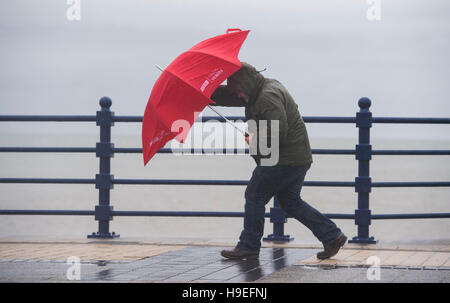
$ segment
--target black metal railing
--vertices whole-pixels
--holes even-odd
[[[104,96],[100,101],[101,110],[94,116],[48,116],[0,115],[0,121],[31,122],[95,122],[100,128],[100,140],[95,147],[0,147],[0,152],[39,153],[96,153],[100,163],[99,173],[93,179],[53,178],[0,178],[0,183],[39,183],[62,184],[94,184],[99,193],[99,200],[94,210],[26,210],[0,209],[0,215],[77,215],[94,216],[99,223],[98,231],[87,236],[93,238],[113,238],[119,236],[110,230],[110,222],[114,216],[159,216],[182,217],[243,217],[244,212],[180,211],[116,211],[110,203],[110,193],[114,185],[196,185],[241,186],[249,184],[247,180],[216,180],[130,179],[115,179],[111,172],[111,159],[115,153],[142,153],[142,148],[116,148],[111,141],[111,127],[117,122],[142,123],[142,116],[115,116],[110,109],[112,101]],[[373,117],[370,111],[371,101],[367,98],[361,98],[358,102],[360,110],[355,117],[303,117],[305,123],[354,123],[359,130],[358,143],[354,149],[313,149],[312,154],[343,155],[354,155],[358,163],[358,175],[354,181],[305,181],[303,186],[348,187],[354,187],[357,194],[358,206],[353,214],[324,214],[330,219],[354,219],[358,229],[357,234],[350,242],[359,243],[375,243],[374,238],[369,235],[370,220],[385,219],[417,219],[450,218],[450,213],[376,214],[372,214],[369,205],[369,198],[372,187],[450,187],[450,181],[430,182],[372,182],[369,172],[370,162],[372,155],[450,155],[450,150],[373,150],[370,141],[370,130],[373,123],[450,124],[450,118],[415,118]],[[287,214],[280,208],[276,196],[273,207],[265,215],[273,225],[273,234],[263,239],[271,241],[288,241],[293,239],[284,233],[284,225],[287,221]],[[162,148],[157,153],[191,152],[205,154],[219,152],[239,154],[247,154],[249,149],[200,149],[194,148],[177,150]],[[226,122],[222,117],[201,117],[202,122],[213,120],[220,122]],[[239,121],[245,118],[238,116],[228,116],[229,120]]]

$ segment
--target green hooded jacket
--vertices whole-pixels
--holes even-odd
[[[242,68],[228,78],[226,86],[222,85],[218,87],[211,97],[212,100],[216,102],[215,106],[245,106],[245,111],[246,121],[255,120],[259,139],[265,135],[270,147],[271,141],[270,120],[279,120],[279,156],[278,165],[283,165],[296,166],[308,164],[312,162],[312,155],[308,136],[305,124],[299,112],[297,105],[285,87],[278,80],[266,78],[248,63],[242,62]],[[252,156],[259,166],[261,162],[261,158],[267,158],[271,155],[262,156],[258,148],[258,153]],[[248,104],[238,98],[236,92],[243,91],[249,98]],[[259,130],[262,120],[268,121],[267,134],[265,128],[261,135]]]

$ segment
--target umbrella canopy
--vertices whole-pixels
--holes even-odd
[[[214,103],[210,97],[217,87],[242,66],[238,56],[239,51],[249,32],[238,29],[230,29],[224,34],[202,41],[176,58],[162,73],[153,87],[144,114],[142,130],[142,141],[144,162],[145,166],[156,152],[170,140],[175,138],[180,142],[184,142],[189,130],[200,112],[209,104]],[[185,125],[189,125],[189,129],[181,129],[177,126],[173,129],[174,122],[180,120],[186,121]]]

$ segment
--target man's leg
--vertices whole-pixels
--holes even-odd
[[[325,246],[337,239],[342,233],[340,229],[328,218],[324,216],[324,215],[301,199],[300,194],[306,173],[310,166],[309,164],[305,166],[298,166],[295,171],[296,177],[292,183],[278,192],[277,195],[281,208],[289,215],[293,217],[310,229],[312,232]]]
[[[270,180],[273,176],[269,173],[271,167],[257,166],[254,170],[251,178],[245,192],[245,204],[244,227],[241,233],[237,246],[254,251],[259,251],[261,246],[261,239],[263,235],[265,219],[264,217],[265,213],[265,206],[270,200],[274,194],[273,184],[271,184]]]
[[[263,234],[265,219],[264,221],[265,206],[273,195],[273,182],[271,182],[271,168],[267,167],[257,166],[254,170],[251,178],[245,192],[245,203],[244,226],[239,239],[239,242],[233,250],[223,250],[221,253],[222,256],[230,259],[253,259],[258,258],[261,245],[261,239]]]

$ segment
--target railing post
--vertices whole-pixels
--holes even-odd
[[[356,160],[358,160],[358,177],[355,178],[355,190],[358,194],[358,209],[355,210],[355,223],[358,227],[358,235],[348,242],[353,243],[359,243],[372,244],[376,243],[373,237],[369,237],[369,227],[371,223],[371,211],[369,207],[369,197],[371,190],[371,181],[369,168],[372,152],[372,147],[370,143],[370,129],[372,125],[372,114],[369,109],[371,105],[371,102],[369,98],[361,98],[358,103],[360,110],[356,115],[356,126],[359,130],[359,136],[358,143],[356,146]]]
[[[111,128],[114,124],[112,117],[115,115],[110,109],[112,103],[111,99],[107,97],[103,97],[100,100],[101,111],[97,111],[97,116],[96,125],[100,127],[100,141],[96,145],[96,155],[100,160],[99,174],[96,175],[96,187],[99,191],[99,204],[95,206],[95,220],[99,221],[99,228],[98,232],[94,232],[87,238],[109,238],[120,237],[113,232],[109,233],[109,223],[113,218],[111,213],[114,207],[110,205],[110,191],[113,187],[113,176],[111,173],[111,158],[114,156],[113,151],[114,145],[111,141]]]
[[[290,235],[284,235],[284,225],[287,221],[287,216],[283,209],[279,205],[278,201],[277,196],[274,196],[274,204],[270,211],[270,222],[273,223],[273,234],[268,235],[266,238],[263,238],[263,241],[267,241],[286,242],[293,240],[295,238],[291,238]]]

